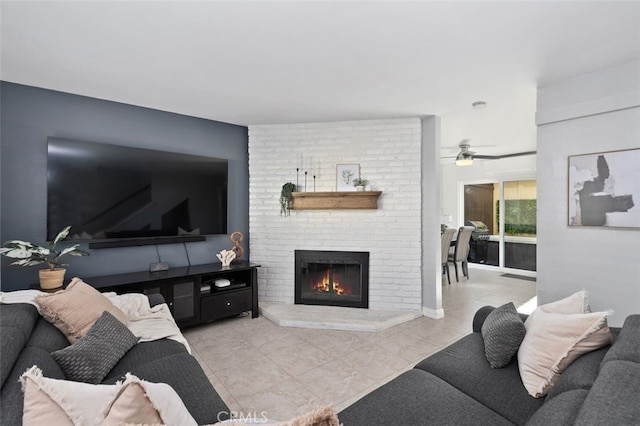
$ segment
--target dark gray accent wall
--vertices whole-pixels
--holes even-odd
[[[240,231],[244,233],[245,259],[249,256],[248,248],[249,244],[248,129],[244,127],[119,103],[0,81],[0,213],[0,241],[19,239],[44,244],[46,237],[47,138],[51,136],[65,138],[115,144],[224,158],[229,159],[228,214],[228,232]],[[233,246],[228,235],[208,236],[205,242],[91,250],[91,257],[68,257],[66,283],[74,276],[84,277],[138,271],[148,269],[149,263],[157,261],[156,247],[162,260],[173,266],[217,262],[215,253]],[[10,260],[3,257],[0,286],[4,291],[28,288],[30,284],[37,283],[39,266],[26,268],[10,266]]]

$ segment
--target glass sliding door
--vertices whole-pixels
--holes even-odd
[[[536,271],[536,217],[537,189],[535,180],[506,181],[467,184],[463,185],[463,211],[464,225],[475,227],[470,244],[469,262],[505,268],[532,271]]]
[[[475,230],[471,237],[469,254],[468,258],[469,262],[497,266],[499,265],[499,246],[490,244],[491,235],[498,235],[498,226],[496,220],[496,199],[499,199],[499,184],[495,183],[480,183],[464,185],[464,226],[473,226]]]
[[[537,198],[537,188],[535,180],[524,180],[520,181],[503,181],[504,215],[504,267],[532,271],[536,271],[536,220]]]

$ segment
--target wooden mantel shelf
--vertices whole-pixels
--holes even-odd
[[[350,191],[346,192],[292,192],[293,201],[292,199],[291,209],[297,210],[308,209],[312,210],[333,209],[377,209],[377,199],[383,191]]]

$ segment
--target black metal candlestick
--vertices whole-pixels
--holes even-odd
[[[308,172],[306,170],[304,173],[305,177],[304,184],[305,193],[307,190],[307,176]]]
[[[316,190],[316,175],[313,175],[313,187],[315,193]]]
[[[298,183],[299,175],[299,168],[296,168],[296,191],[300,190],[299,189],[299,181]]]

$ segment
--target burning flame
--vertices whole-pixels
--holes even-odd
[[[331,292],[331,284],[328,269],[325,274],[319,281],[314,284],[311,284],[311,288],[315,293]],[[337,295],[346,296],[352,295],[352,290],[350,286],[344,286],[337,281],[333,281],[333,293]]]

